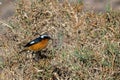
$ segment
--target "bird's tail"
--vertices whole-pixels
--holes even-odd
[[[29,50],[26,48],[22,49],[24,50],[19,51],[19,54],[23,53]]]

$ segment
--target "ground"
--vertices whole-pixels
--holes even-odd
[[[36,0],[32,1],[26,0],[18,0],[15,5],[15,10],[10,10],[10,15],[4,16],[1,12],[0,29],[0,80],[15,80],[13,79],[20,80],[119,80],[120,78],[120,14],[119,10],[113,10],[110,5],[106,5],[107,7],[102,10],[94,11],[87,8],[86,3],[79,0],[77,3],[70,2],[59,0]],[[39,34],[43,34],[45,33],[49,34],[53,39],[53,41],[50,41],[46,49],[43,50],[32,55],[32,51],[25,51],[20,53],[24,48],[23,46],[28,42],[33,39],[39,36]]]

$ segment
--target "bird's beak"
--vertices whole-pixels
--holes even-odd
[[[54,39],[50,37],[50,40],[52,40]]]

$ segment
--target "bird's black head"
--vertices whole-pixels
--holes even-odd
[[[48,35],[44,35],[46,34],[42,35],[39,37],[42,39],[53,39]]]

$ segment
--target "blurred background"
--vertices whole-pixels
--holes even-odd
[[[68,0],[68,1],[73,3],[74,2],[78,2],[78,1],[83,3],[84,5],[84,9],[89,11],[90,10],[94,10],[96,12],[104,12],[109,9],[116,10],[120,10],[120,0]],[[15,0],[0,0],[0,19],[6,19],[13,15],[15,11]],[[65,0],[59,0],[61,2]],[[28,1],[30,0],[25,0]]]

